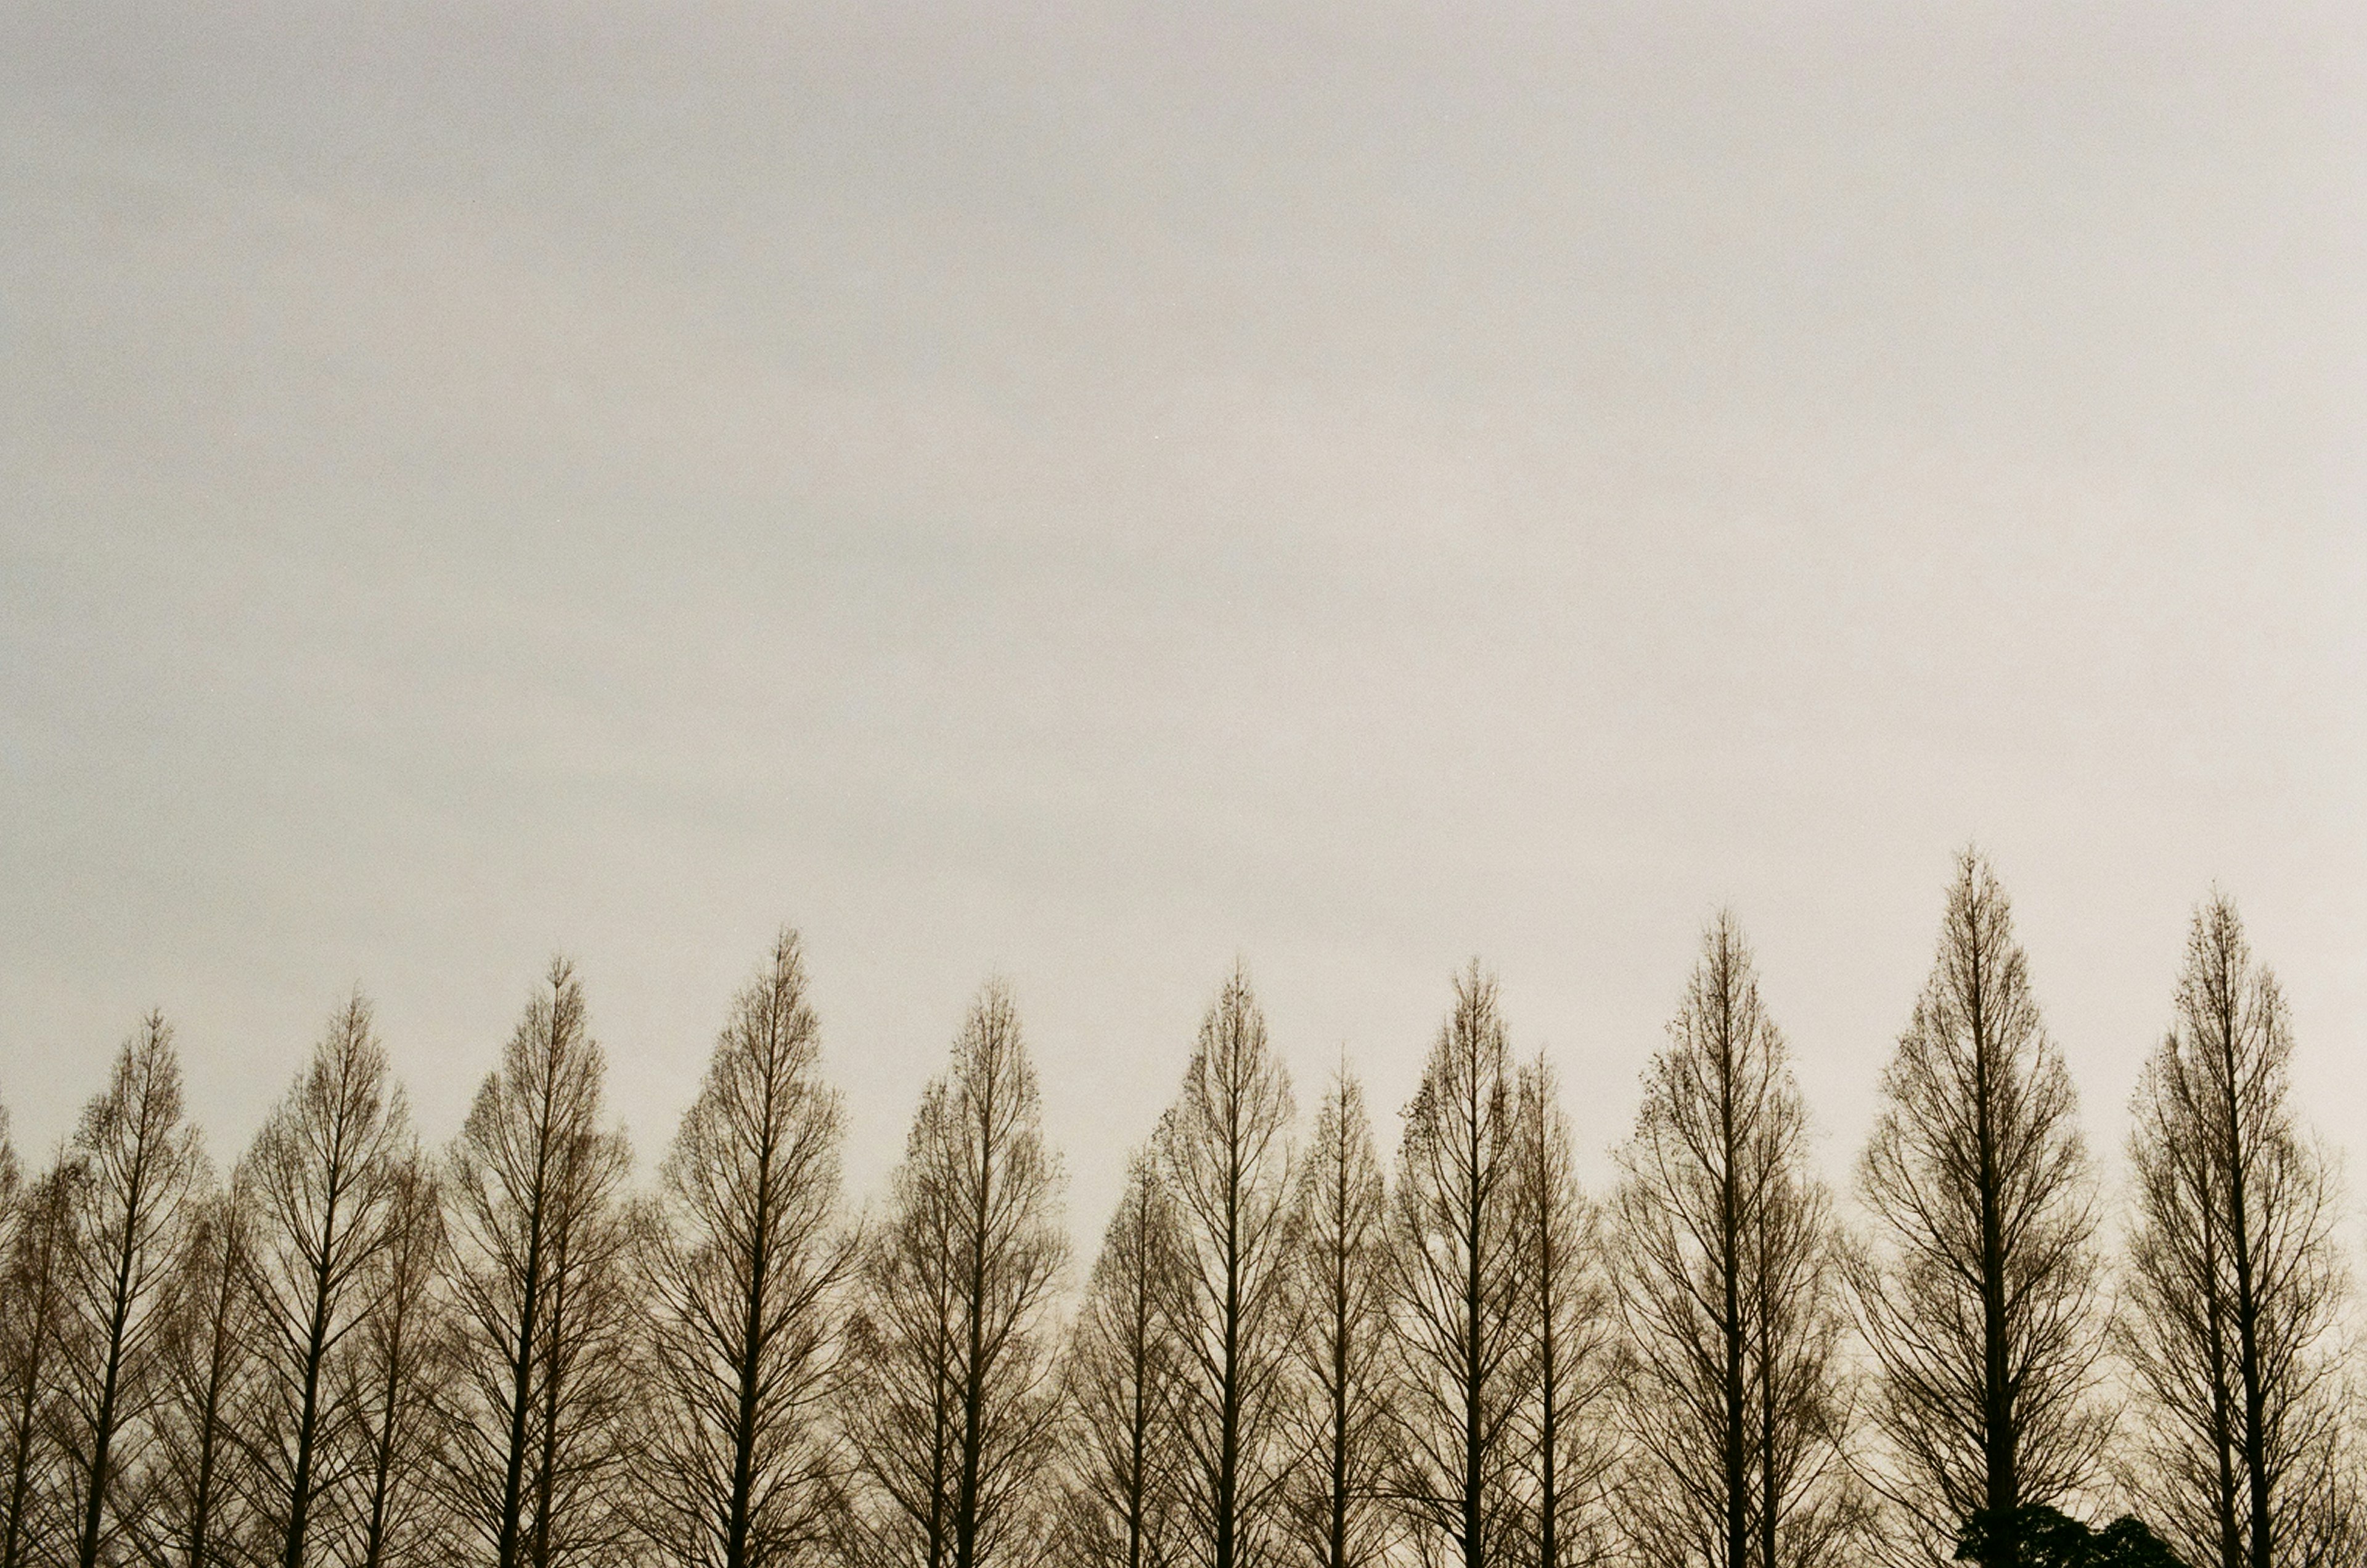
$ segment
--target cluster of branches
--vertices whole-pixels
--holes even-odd
[[[1342,1063],[1306,1126],[1251,986],[1237,970],[1208,1006],[1175,1099],[1133,1161],[1098,1252],[1077,1280],[1036,1077],[1011,994],[985,987],[922,1100],[883,1202],[858,1218],[841,1192],[842,1122],[796,938],[785,932],[732,1007],[697,1096],[645,1192],[603,1100],[603,1059],[572,969],[554,963],[448,1148],[422,1148],[362,997],[348,1000],[247,1152],[219,1179],[185,1117],[170,1028],[146,1019],[49,1168],[26,1181],[0,1136],[0,1565],[412,1564],[1156,1568],[1811,1568],[1864,1562],[2157,1562],[2225,1568],[2357,1564],[2367,1543],[2342,1331],[2345,1280],[2332,1166],[2293,1115],[2288,1011],[2224,898],[2198,911],[2173,1019],[2135,1099],[2134,1214],[2115,1306],[2070,1078],[2041,1018],[2002,889],[1969,852],[1950,885],[1935,963],[1891,1061],[1854,1185],[1866,1224],[1852,1234],[1814,1168],[1811,1123],[1738,926],[1712,920],[1605,1194],[1585,1192],[1559,1083],[1544,1055],[1515,1055],[1495,981],[1476,964],[1459,976],[1387,1167],[1358,1081]],[[2119,1503],[2143,1513],[2094,1533],[2065,1514]]]

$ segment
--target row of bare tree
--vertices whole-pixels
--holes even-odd
[[[1936,963],[1882,1082],[1883,1110],[1856,1170],[1862,1225],[1846,1226],[1811,1157],[1810,1124],[1738,927],[1714,920],[1603,1201],[1584,1193],[1552,1068],[1513,1054],[1494,981],[1475,964],[1458,978],[1387,1172],[1360,1089],[1343,1064],[1306,1130],[1250,985],[1237,972],[1207,1011],[1176,1098],[1141,1151],[1079,1292],[1020,1021],[1003,987],[984,989],[920,1106],[883,1202],[857,1222],[842,1201],[840,1097],[824,1081],[797,939],[785,934],[735,1007],[651,1190],[636,1191],[575,975],[555,964],[447,1149],[422,1149],[363,999],[351,1000],[224,1182],[184,1117],[170,1029],[148,1018],[50,1168],[23,1183],[8,1156],[0,1315],[0,1565],[624,1564],[1351,1568],[1367,1564],[1770,1568],[1946,1558],[1967,1517],[2126,1499],[2199,1568],[2357,1565],[2366,1551],[2332,1167],[2293,1114],[2286,1008],[2222,898],[2198,911],[2169,1027],[2136,1095],[2129,1235],[2109,1271],[2070,1081],[2032,996],[2002,890],[1970,852],[1949,890]],[[2022,1563],[2011,1529],[1989,1529],[1986,1562]]]

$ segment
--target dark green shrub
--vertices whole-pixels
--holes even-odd
[[[1983,1510],[1971,1517],[1959,1536],[1955,1559],[1960,1562],[2003,1562],[2018,1544],[2018,1568],[2185,1568],[2147,1526],[2132,1516],[2124,1516],[2098,1531],[2046,1505],[2032,1505],[2014,1510]]]

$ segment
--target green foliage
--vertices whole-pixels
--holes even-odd
[[[2146,1524],[2126,1515],[2098,1531],[2048,1506],[2035,1505],[2014,1510],[1982,1510],[1973,1515],[1960,1534],[1955,1560],[1986,1563],[2008,1561],[2010,1552],[2022,1568],[2181,1568],[2185,1566]]]

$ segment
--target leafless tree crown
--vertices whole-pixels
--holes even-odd
[[[339,1512],[355,1506],[357,1422],[361,1418],[350,1370],[357,1331],[371,1314],[381,1255],[400,1234],[398,1172],[413,1153],[407,1113],[365,999],[357,993],[331,1021],[312,1057],[260,1132],[233,1179],[235,1200],[243,1210],[250,1301],[246,1318],[256,1347],[249,1484],[282,1568],[303,1568],[315,1539],[337,1529]]]
[[[2106,1429],[2094,1400],[2101,1349],[2096,1201],[2069,1076],[2041,1020],[2005,895],[1985,860],[1967,851],[1949,890],[1934,967],[1881,1082],[1882,1110],[1858,1168],[1858,1190],[1874,1227],[1874,1245],[1850,1267],[1859,1321],[1876,1366],[1870,1411],[1887,1454],[1877,1483],[1898,1515],[1920,1528],[1923,1547],[1942,1547],[1973,1512],[2073,1502],[2099,1478]]]
[[[949,1070],[927,1088],[893,1184],[889,1207],[864,1261],[862,1303],[854,1331],[855,1375],[849,1414],[873,1503],[854,1548],[884,1562],[965,1568],[1034,1561],[1044,1550],[1051,1493],[1048,1472],[1058,1419],[1052,1314],[1068,1252],[1059,1224],[1060,1172],[1041,1134],[1039,1090],[1008,988],[992,983],[980,994],[957,1040]]]
[[[841,1214],[842,1103],[821,1077],[820,1035],[796,935],[784,931],[758,976],[742,991],[661,1173],[657,1219],[645,1253],[656,1395],[650,1458],[658,1543],[676,1561],[707,1568],[769,1568],[794,1561],[826,1540],[845,1464],[827,1402],[844,1338],[844,1291],[851,1273],[855,1241]]]
[[[1612,1559],[1616,1550],[1608,1497],[1617,1450],[1611,1412],[1618,1348],[1600,1215],[1579,1184],[1573,1135],[1560,1100],[1557,1077],[1541,1053],[1517,1073],[1515,1102],[1517,1176],[1516,1244],[1523,1256],[1521,1320],[1526,1341],[1521,1363],[1517,1450],[1522,1520],[1511,1560],[1540,1568],[1570,1568]]]
[[[1718,1568],[1800,1568],[1851,1560],[1854,1515],[1843,1450],[1849,1399],[1839,1348],[1846,1312],[1832,1276],[1835,1245],[1830,1197],[1810,1171],[1807,1114],[1791,1077],[1784,1038],[1763,1007],[1749,947],[1732,917],[1714,919],[1664,1047],[1648,1068],[1636,1129],[1619,1155],[1617,1279],[1631,1370],[1625,1402],[1633,1438],[1635,1481],[1624,1502],[1637,1557],[1653,1564],[1712,1563]]]
[[[142,1470],[153,1404],[160,1391],[159,1350],[171,1321],[169,1306],[191,1215],[211,1177],[197,1132],[183,1118],[181,1071],[163,1015],[152,1012],[117,1055],[108,1087],[85,1108],[70,1145],[73,1241],[65,1255],[60,1295],[56,1429],[64,1458],[60,1487],[69,1509],[70,1556],[76,1568],[91,1568],[126,1554],[132,1522],[122,1483]]]
[[[1879,1115],[1855,1168],[1863,1234],[1847,1232],[1812,1157],[1810,1119],[1738,924],[1713,919],[1598,1206],[1552,1061],[1513,1056],[1494,976],[1464,969],[1386,1158],[1344,1055],[1303,1135],[1283,1057],[1238,966],[1205,1011],[1177,1093],[1143,1145],[1073,1298],[1059,1161],[1009,989],[983,987],[919,1104],[883,1201],[857,1215],[841,1190],[844,1134],[798,936],[785,930],[730,1005],[694,1099],[646,1190],[604,1103],[605,1062],[572,966],[552,963],[448,1146],[423,1153],[366,1000],[345,1001],[223,1185],[186,1118],[171,1029],[146,1016],[62,1145],[23,1169],[0,1111],[0,1568],[1938,1568],[1965,1542],[1992,1568],[2040,1568],[2071,1513],[2134,1507],[2195,1568],[2357,1568],[2367,1550],[2367,1420],[2340,1183],[2294,1108],[2293,1017],[2224,897],[2196,911],[2168,1028],[2133,1098],[2126,1240],[2109,1281],[2069,1074],[2041,1022],[2003,890],[1969,852],[1949,884],[1936,958],[1880,1084]]]
[[[638,1356],[629,1328],[629,1217],[620,1200],[631,1156],[621,1134],[604,1126],[604,1055],[589,1032],[584,1000],[572,964],[556,960],[515,1029],[498,1070],[484,1082],[446,1162],[454,1241],[455,1369],[445,1483],[461,1529],[497,1568],[544,1568],[621,1560],[633,1533],[628,1486]]]
[[[2215,895],[2194,916],[2169,1031],[2147,1067],[2135,1099],[2130,1154],[2135,1210],[2119,1336],[2142,1418],[2123,1467],[2127,1481],[2192,1562],[2223,1568],[2355,1562],[2367,1549],[2339,1354],[2346,1272],[2336,1232],[2340,1207],[2331,1166],[2295,1122],[2288,1068],[2293,1044],[2288,1011],[2273,976],[2253,958],[2233,904]]]
[[[1301,1558],[1318,1568],[1363,1568],[1384,1562],[1399,1531],[1387,1493],[1392,1450],[1388,1416],[1393,1368],[1389,1312],[1389,1245],[1386,1181],[1359,1084],[1343,1064],[1321,1104],[1306,1148],[1287,1223],[1286,1251],[1293,1261],[1297,1319],[1292,1337],[1298,1394],[1286,1416],[1285,1509]]]
[[[1155,1145],[1174,1214],[1178,1263],[1167,1316],[1183,1353],[1174,1435],[1185,1459],[1179,1486],[1185,1511],[1189,1558],[1215,1568],[1263,1568],[1284,1550],[1283,1489],[1290,1459],[1284,1422],[1291,1397],[1292,1275],[1286,1247],[1295,1107],[1286,1072],[1270,1046],[1264,1018],[1243,972],[1237,967],[1205,1016],[1180,1090],[1160,1125]]]
[[[1125,1191],[1105,1233],[1068,1341],[1061,1372],[1065,1450],[1053,1538],[1055,1559],[1071,1568],[1164,1568],[1182,1560],[1181,1457],[1172,1438],[1182,1390],[1183,1351],[1167,1314],[1183,1283],[1175,1214],[1153,1156],[1144,1150],[1132,1161]]]
[[[1494,979],[1475,963],[1455,980],[1453,1007],[1432,1048],[1402,1132],[1393,1206],[1393,1313],[1402,1354],[1397,1416],[1395,1495],[1407,1514],[1415,1551],[1423,1562],[1486,1568],[1508,1559],[1520,1520],[1516,1448],[1521,1413],[1528,1263],[1520,1226],[1520,1132],[1515,1111],[1516,1078]]]

